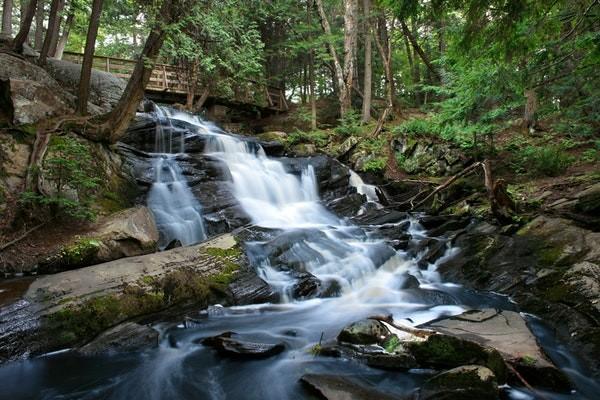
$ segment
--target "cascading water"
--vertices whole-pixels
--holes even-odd
[[[155,153],[153,153],[152,167],[154,171],[154,181],[148,195],[147,203],[154,215],[160,235],[159,248],[163,249],[176,240],[183,246],[194,244],[206,239],[200,204],[191,191],[176,158],[185,152],[184,131],[175,132],[166,111],[155,105],[156,113]]]
[[[165,330],[159,349],[141,353],[108,357],[80,358],[65,353],[32,362],[27,372],[0,372],[0,376],[15,376],[15,383],[33,375],[38,378],[42,398],[85,399],[299,399],[307,397],[297,380],[306,373],[324,374],[331,373],[359,378],[363,382],[399,398],[409,398],[426,377],[421,371],[391,372],[369,368],[359,363],[341,359],[312,356],[311,349],[321,340],[333,340],[345,324],[374,314],[390,315],[408,325],[418,325],[442,316],[458,314],[467,308],[486,307],[509,309],[513,306],[507,299],[496,295],[470,292],[456,285],[441,283],[435,265],[454,254],[455,249],[448,245],[444,256],[433,264],[420,262],[423,254],[412,255],[406,251],[395,251],[376,235],[379,230],[396,231],[407,225],[412,244],[431,239],[415,219],[380,225],[357,226],[332,214],[320,202],[314,168],[309,164],[298,174],[289,172],[282,161],[267,157],[259,145],[226,134],[214,126],[187,114],[173,113],[168,118],[183,120],[196,127],[196,134],[206,138],[205,156],[220,161],[231,177],[231,192],[255,225],[270,235],[268,240],[246,244],[248,255],[262,277],[281,293],[286,303],[214,308],[218,311],[198,315],[198,319]],[[197,202],[176,203],[191,196],[174,154],[157,154],[155,160],[156,179],[149,201],[163,232],[170,232],[164,227],[170,223],[177,228],[168,235],[183,237],[181,228],[191,221],[189,232],[199,232],[193,225],[201,221]],[[286,351],[276,357],[263,360],[245,361],[221,358],[212,350],[197,343],[203,338],[225,332],[233,331],[252,341],[267,343],[285,342]],[[294,287],[307,272],[322,282],[320,297],[305,300],[293,296]],[[351,176],[351,183],[371,201],[376,201],[372,190],[355,176]],[[418,279],[418,288],[402,289],[408,272]],[[28,394],[21,386],[8,384],[7,393]],[[535,399],[528,394],[511,389],[510,398]],[[56,377],[48,376],[48,371],[62,371]],[[189,210],[189,214],[181,215],[181,208]],[[72,379],[60,379],[64,374]]]

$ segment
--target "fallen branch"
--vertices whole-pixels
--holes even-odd
[[[53,218],[51,219],[46,221],[24,232],[23,234],[9,242],[4,244],[0,246],[0,251],[4,251],[7,248],[17,243],[22,240],[30,234],[50,222]]]
[[[410,209],[413,210],[419,207],[424,204],[432,197],[436,194],[443,190],[447,188],[458,179],[470,173],[483,164],[480,161],[471,165],[455,175],[450,178],[445,182],[434,190],[422,200]]]
[[[387,324],[396,329],[409,334],[422,338],[427,338],[432,335],[436,334],[437,332],[432,330],[415,328],[411,326],[400,324],[394,321],[391,315],[388,316],[377,315],[368,317],[368,319],[375,320]]]
[[[535,388],[529,384],[525,378],[508,362],[504,363],[506,364],[508,368],[518,379],[524,386],[536,394],[537,397],[544,400],[548,400],[548,398],[542,395],[542,394],[535,390]]]

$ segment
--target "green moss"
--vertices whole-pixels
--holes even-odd
[[[84,238],[71,245],[64,247],[60,254],[61,254],[62,260],[64,264],[74,266],[85,264],[92,261],[92,260],[100,249],[101,243],[99,240],[92,238]]]
[[[225,249],[221,248],[211,247],[203,249],[204,252],[214,257],[225,258],[236,257],[236,258],[242,255],[241,249],[237,246],[235,246]]]
[[[537,359],[534,357],[527,355],[523,355],[519,360],[520,363],[526,366],[535,366],[537,362]]]
[[[556,247],[544,247],[539,249],[536,253],[537,258],[542,266],[552,266],[556,265],[559,261],[563,253],[562,247],[558,246]]]
[[[383,344],[384,349],[389,353],[393,353],[401,344],[401,343],[397,336],[395,335],[390,335]]]
[[[571,291],[569,289],[566,285],[559,283],[548,288],[543,292],[542,297],[548,301],[553,302],[560,302],[568,299]]]
[[[410,342],[405,345],[420,364],[436,367],[451,368],[468,364],[476,364],[483,365],[491,369],[502,383],[506,376],[506,367],[501,356],[496,350],[485,348],[476,343],[451,336],[443,335],[431,335],[426,341],[418,342]]]

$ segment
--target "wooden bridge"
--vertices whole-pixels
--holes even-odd
[[[257,108],[262,111],[280,112],[289,110],[283,89],[250,80],[245,80],[236,85],[233,96],[224,97],[214,96],[208,97],[213,103],[228,106],[248,108]],[[185,79],[186,75],[184,69],[175,65],[156,63],[149,82],[146,88],[146,96],[153,100],[164,102],[176,102],[185,103],[188,90],[188,84]],[[129,79],[136,64],[136,60],[94,55],[93,68],[107,72],[124,79]],[[72,52],[64,52],[63,60],[81,64],[83,60],[83,54]]]

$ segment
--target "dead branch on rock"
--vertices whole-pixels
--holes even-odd
[[[0,245],[0,251],[3,251],[9,247],[19,242],[35,231],[44,226],[54,219],[54,218],[47,220],[42,223],[35,226],[26,231],[22,234],[16,238],[4,244]]]
[[[396,329],[410,334],[422,338],[427,338],[432,335],[436,334],[437,332],[432,330],[426,329],[415,328],[411,326],[400,324],[394,321],[391,315],[385,316],[381,315],[369,316],[368,319],[375,320],[387,324]]]

